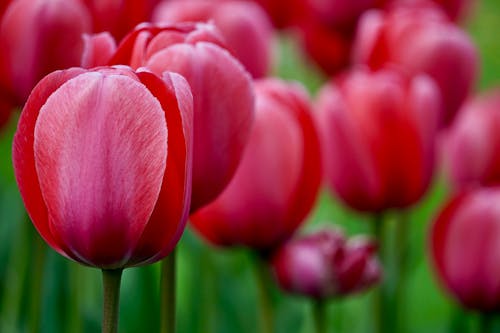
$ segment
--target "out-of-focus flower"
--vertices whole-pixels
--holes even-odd
[[[255,78],[266,76],[270,69],[272,57],[272,41],[273,33],[271,24],[265,12],[257,5],[251,2],[230,0],[222,1],[189,0],[174,0],[161,3],[154,12],[153,21],[157,23],[165,23],[193,21],[213,21],[223,36],[228,49],[245,67]]]
[[[445,134],[443,142],[443,151],[451,182],[456,189],[472,186],[483,185],[500,185],[500,144],[500,90],[496,90],[469,100],[460,111],[454,124]]]
[[[409,206],[419,200],[428,187],[432,177],[434,166],[435,139],[440,109],[440,99],[438,89],[432,80],[425,76],[419,76],[409,79],[394,71],[386,70],[374,72],[359,69],[348,73],[343,77],[329,83],[320,92],[317,103],[317,120],[321,133],[325,175],[328,184],[346,204],[357,210],[374,212]]]
[[[444,13],[437,8],[416,4],[412,5],[396,6],[389,12],[371,11],[365,14],[361,19],[354,48],[354,62],[367,64],[373,69],[379,69],[386,66],[395,66],[411,75],[426,73],[436,81],[442,95],[444,111],[440,126],[447,126],[452,122],[456,113],[473,88],[478,68],[478,57],[475,47],[467,34],[447,19]]]
[[[154,262],[167,255],[174,247],[183,231],[189,210],[192,143],[192,97],[187,82],[177,74],[164,73],[162,80],[150,72],[133,72],[130,68],[122,66],[118,68],[104,67],[89,71],[77,68],[53,72],[40,81],[33,91],[22,112],[14,139],[13,154],[15,174],[24,203],[33,223],[46,242],[59,253],[83,264],[108,269],[120,268]]]
[[[79,65],[83,46],[82,34],[90,32],[91,27],[89,14],[86,8],[77,0],[18,0],[10,3],[1,21],[0,30],[0,48],[2,52],[0,59],[0,86],[2,90],[1,96],[9,97],[13,105],[23,105],[30,92],[39,80],[52,71]]]
[[[191,220],[195,228],[206,238],[215,244],[224,246],[243,245],[264,253],[289,238],[305,218],[314,205],[320,183],[321,169],[319,146],[317,134],[310,111],[308,98],[304,90],[299,85],[282,82],[276,79],[256,81],[256,119],[242,160],[233,179],[221,195],[214,201],[191,216]]]
[[[180,23],[180,24],[160,26],[142,25],[132,32],[123,40],[110,64],[129,64],[134,68],[144,66],[159,76],[166,70],[179,73],[186,78],[192,89],[194,104],[194,139],[192,212],[215,199],[230,181],[238,165],[248,138],[253,120],[254,108],[254,98],[251,77],[239,62],[225,49],[218,33],[213,25]]]
[[[281,246],[271,258],[271,263],[274,275],[280,287],[286,291],[296,294],[311,297],[317,299],[346,296],[366,289],[377,283],[381,276],[381,267],[375,255],[376,247],[372,241],[360,236],[347,239],[339,230],[325,229],[315,233],[292,240]]]
[[[285,28],[291,25],[297,21],[300,16],[304,14],[305,4],[303,0],[250,0],[257,3],[266,11],[276,28]]]
[[[500,211],[498,203],[500,199],[500,188],[487,188],[461,193],[448,202],[434,223],[431,230],[431,252],[437,274],[441,282],[451,294],[467,308],[483,311],[498,311],[500,307],[500,281],[498,277],[500,273],[498,262],[500,255]]]
[[[93,30],[95,33],[109,31],[118,41],[132,30],[137,24],[150,21],[154,8],[162,0],[83,0],[91,12],[93,21]]]

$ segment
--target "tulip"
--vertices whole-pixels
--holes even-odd
[[[291,293],[318,299],[336,298],[346,296],[366,289],[377,283],[381,276],[381,268],[375,254],[376,247],[372,240],[359,236],[348,239],[338,230],[324,229],[309,235],[296,238],[282,245],[272,256],[271,263],[275,278],[282,289]]]
[[[0,47],[2,54],[0,61],[0,85],[11,104],[20,105],[24,104],[30,92],[39,80],[52,71],[79,65],[83,46],[82,33],[90,33],[90,17],[86,8],[77,0],[19,0],[11,2],[2,19],[0,27]]]
[[[393,208],[404,208],[418,201],[426,191],[432,178],[434,163],[434,145],[440,108],[439,92],[433,81],[423,75],[408,79],[394,71],[386,70],[375,72],[359,69],[349,73],[344,77],[330,82],[323,87],[318,96],[316,117],[322,136],[322,145],[324,160],[325,177],[330,188],[351,208],[362,211],[379,212]]]
[[[28,213],[40,235],[57,252],[82,264],[107,269],[114,269],[151,263],[161,259],[173,249],[184,228],[189,208],[192,99],[188,85],[179,75],[164,73],[163,80],[148,72],[134,72],[126,67],[89,70],[76,68],[55,72],[47,76],[35,87],[22,112],[14,139],[13,156],[16,179]]]
[[[201,0],[176,0],[161,3],[156,9],[152,21],[159,23],[164,23],[190,21],[213,21],[223,36],[228,49],[245,67],[254,78],[264,77],[269,71],[271,66],[272,37],[273,33],[270,21],[264,11],[257,5],[250,2],[240,1],[217,1],[213,2]]]
[[[92,15],[94,32],[100,32],[109,31],[113,36],[119,40],[122,38],[139,23],[150,21],[152,13],[155,7],[162,0],[83,0]]]
[[[452,296],[465,307],[483,312],[498,311],[500,307],[500,287],[498,259],[500,255],[500,211],[497,206],[500,199],[500,189],[496,187],[463,192],[457,195],[448,202],[439,214],[432,226],[430,236],[430,248],[435,270],[440,281]]]
[[[413,5],[413,6],[399,6],[386,13],[375,11],[368,12],[361,18],[354,47],[354,56],[355,62],[369,65],[373,69],[377,69],[387,66],[396,66],[410,75],[427,74],[436,81],[442,95],[444,112],[440,121],[440,126],[445,127],[451,124],[456,113],[473,88],[478,70],[478,55],[474,45],[466,33],[447,19],[442,11],[428,6]]]
[[[178,24],[164,26],[142,25],[135,30],[122,41],[111,61],[112,64],[129,64],[134,68],[144,66],[159,76],[166,70],[179,73],[184,76],[191,86],[194,102],[194,139],[193,184],[191,210],[193,212],[216,198],[230,181],[238,165],[249,134],[253,119],[254,99],[250,76],[243,67],[228,51],[221,47],[223,43],[220,35],[213,25],[201,24]]]
[[[217,199],[201,209],[191,216],[192,224],[201,235],[215,244],[225,246],[244,245],[264,254],[291,236],[312,208],[316,198],[320,181],[321,167],[317,136],[305,91],[299,85],[282,82],[276,79],[260,80],[255,83],[256,95],[256,109],[255,122],[242,160],[231,182]]]
[[[500,185],[500,160],[497,153],[500,148],[500,99],[500,90],[495,90],[469,100],[460,111],[454,124],[445,135],[443,147],[449,177],[454,188],[459,189],[467,187]]]
[[[303,14],[304,4],[304,0],[252,0],[260,5],[266,12],[270,18],[275,27],[280,29],[285,28],[294,24],[299,17]]]

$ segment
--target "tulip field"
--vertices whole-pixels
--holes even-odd
[[[0,191],[0,329],[0,333],[401,333],[500,333],[500,2],[496,0],[147,0],[0,0]]]

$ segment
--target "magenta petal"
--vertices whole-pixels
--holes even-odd
[[[112,36],[107,32],[91,35],[86,34],[83,36],[84,40],[84,48],[82,56],[81,66],[85,68],[89,68],[106,65],[114,54],[116,50],[116,42]]]
[[[157,199],[166,165],[167,133],[164,114],[160,104],[142,84],[123,75],[105,75],[98,73],[86,73],[68,81],[50,96],[41,110],[35,129],[35,139],[34,148],[36,168],[49,214],[49,222],[53,229],[57,229],[67,244],[71,244],[71,250],[84,261],[95,266],[110,268],[124,266],[147,223]]]
[[[13,162],[17,183],[27,211],[35,227],[46,242],[57,251],[63,255],[67,256],[71,256],[71,252],[61,247],[62,242],[58,241],[57,233],[53,233],[49,227],[46,205],[42,196],[39,183],[38,176],[35,169],[34,154],[34,130],[41,106],[44,105],[48,97],[66,81],[84,72],[84,70],[75,68],[63,71],[58,71],[53,73],[42,79],[32,92],[24,108],[19,120],[17,129],[13,143]]]

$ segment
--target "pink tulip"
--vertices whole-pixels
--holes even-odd
[[[458,27],[450,22],[440,10],[427,6],[411,5],[397,7],[386,13],[375,11],[368,12],[361,19],[354,48],[354,57],[356,62],[367,64],[373,69],[377,69],[387,66],[397,66],[410,75],[427,74],[435,80],[440,90],[443,100],[444,113],[441,122],[441,126],[447,126],[452,122],[456,113],[473,88],[478,69],[478,57],[475,47],[467,34]]]
[[[345,236],[339,231],[325,229],[312,234],[294,239],[281,246],[272,257],[271,263],[275,277],[280,287],[288,292],[318,299],[346,296],[366,289],[377,283],[381,276],[381,267],[375,255],[376,246],[372,241],[360,236],[346,240]]]
[[[498,153],[500,149],[500,90],[495,90],[481,96],[476,97],[467,102],[461,110],[454,124],[445,135],[443,148],[451,180],[455,188],[480,185],[500,185],[500,157]]]
[[[177,24],[166,26],[158,26],[146,25],[139,27],[123,40],[111,62],[113,64],[129,64],[134,68],[144,66],[160,76],[166,70],[179,73],[186,78],[192,88],[194,103],[194,145],[192,212],[215,199],[229,182],[237,167],[249,135],[254,113],[254,99],[251,78],[242,66],[228,51],[221,47],[223,43],[213,25],[199,24]]]
[[[93,21],[94,32],[100,32],[109,31],[113,36],[119,40],[131,31],[137,24],[150,21],[152,13],[155,7],[162,0],[83,0],[89,9],[92,15]]]
[[[0,86],[18,106],[24,104],[30,92],[39,80],[52,71],[79,65],[83,46],[82,34],[90,32],[90,19],[87,9],[77,0],[18,0],[11,3],[2,19],[0,27],[0,48],[2,52],[0,59]]]
[[[498,311],[500,307],[500,267],[497,262],[500,255],[500,211],[497,206],[500,199],[500,189],[496,187],[471,191],[458,195],[448,202],[437,218],[432,227],[430,240],[431,252],[434,265],[437,274],[444,287],[467,308],[483,311]]]
[[[321,168],[317,134],[311,117],[307,95],[300,86],[272,79],[256,81],[256,119],[243,158],[231,182],[217,199],[191,216],[192,225],[206,238],[217,245],[243,245],[262,251],[268,250],[291,236],[312,208],[316,198],[320,181]]]
[[[189,210],[191,163],[191,147],[192,97],[187,82],[177,74],[164,73],[163,80],[146,71],[133,72],[130,68],[123,66],[87,70],[76,68],[52,73],[39,82],[31,94],[22,112],[14,139],[13,154],[15,174],[24,203],[33,223],[46,242],[59,253],[83,264],[108,269],[120,268],[155,262],[168,254],[176,244],[184,228]]]
[[[225,40],[227,47],[233,54],[255,78],[266,76],[270,70],[272,57],[272,41],[273,33],[271,24],[265,12],[257,5],[250,2],[229,0],[223,1],[187,0],[174,0],[161,3],[155,11],[153,21],[159,23],[167,23],[189,21],[212,21],[220,31]]]
[[[434,164],[434,147],[440,108],[440,102],[438,90],[432,80],[425,76],[417,76],[412,79],[407,79],[397,72],[388,70],[374,72],[358,69],[346,74],[346,76],[330,82],[320,91],[317,104],[317,120],[322,136],[325,175],[329,186],[348,205],[357,210],[374,212],[409,206],[420,199],[428,187],[432,177]]]

